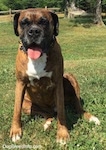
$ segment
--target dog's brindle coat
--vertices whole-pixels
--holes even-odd
[[[48,128],[55,114],[55,110],[57,113],[58,126],[57,133],[57,141],[61,143],[62,142],[66,142],[69,138],[69,134],[66,125],[65,116],[64,103],[72,102],[75,108],[77,113],[82,114],[90,121],[94,121],[97,124],[99,124],[99,120],[95,117],[88,113],[84,111],[80,104],[79,86],[75,78],[71,75],[66,74],[63,78],[63,60],[60,47],[55,38],[58,34],[58,28],[59,24],[57,15],[47,10],[41,9],[28,9],[16,14],[14,17],[14,30],[16,35],[20,37],[21,43],[20,43],[16,60],[16,74],[17,82],[16,80],[15,101],[14,112],[11,130],[10,133],[13,142],[19,140],[22,134],[21,121],[21,110],[23,109],[24,112],[32,115],[39,114],[46,118],[46,122],[44,125],[44,131]],[[33,59],[29,58],[28,53],[28,48],[36,47],[42,51],[42,52],[38,59]]]

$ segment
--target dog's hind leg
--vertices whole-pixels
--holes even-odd
[[[89,122],[93,122],[97,125],[100,125],[100,122],[98,118],[88,112],[85,111],[82,106],[80,100],[80,89],[77,81],[75,77],[71,74],[65,74],[63,78],[64,88],[65,100],[66,106],[67,104],[69,105],[71,104],[74,108],[76,113],[79,114],[84,117],[84,119],[88,120]]]
[[[31,108],[32,104],[31,101],[30,101],[26,99],[24,99],[22,107],[23,112],[28,115],[31,115]]]

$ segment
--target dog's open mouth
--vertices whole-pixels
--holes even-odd
[[[36,47],[29,47],[27,53],[28,53],[28,57],[35,60],[39,58],[42,54],[42,49],[40,47],[34,46]]]

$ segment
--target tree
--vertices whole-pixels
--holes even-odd
[[[71,2],[70,6],[72,10],[76,10],[76,5],[75,7],[76,3],[76,0],[71,0]]]
[[[44,1],[40,0],[2,0],[0,1],[4,1],[5,7],[6,5],[9,10],[9,8],[14,9],[19,9],[34,8],[39,7],[44,8],[45,6],[50,7],[60,7],[60,8],[64,7],[63,0],[42,0]]]
[[[104,26],[104,23],[103,22],[101,12],[102,14],[102,1],[100,0],[96,0],[96,7],[95,20],[94,21],[97,25]]]
[[[4,4],[4,0],[0,0],[0,11],[7,10],[8,10],[8,7]]]

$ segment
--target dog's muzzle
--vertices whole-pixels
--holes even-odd
[[[39,47],[43,47],[45,40],[44,42],[45,37],[44,39],[44,33],[43,29],[36,25],[33,25],[28,28],[24,28],[26,29],[24,30],[22,35],[20,36],[21,42],[22,40],[23,45],[23,47],[24,45],[26,52],[28,48],[33,47],[37,47],[35,46]]]
[[[34,38],[34,39],[39,37],[41,35],[42,31],[39,27],[35,26],[34,26],[30,28],[28,32],[28,34],[30,38]]]
[[[39,26],[33,25],[35,26],[31,26],[28,31],[26,31],[27,36],[26,34],[27,38],[28,43],[26,44],[31,45],[32,44],[41,45],[42,42],[44,38],[44,32]]]

